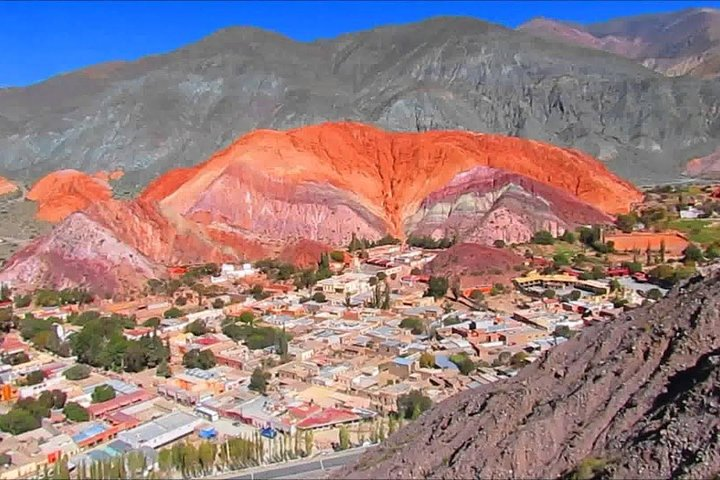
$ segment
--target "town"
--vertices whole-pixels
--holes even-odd
[[[0,292],[0,384],[0,478],[198,478],[375,444],[440,401],[456,393],[512,377],[547,351],[596,323],[616,321],[626,311],[661,299],[671,287],[720,254],[720,196],[714,186],[657,187],[646,192],[646,200],[629,214],[618,216],[614,226],[585,226],[573,231],[538,231],[529,243],[512,245],[499,238],[492,248],[458,243],[455,238],[353,239],[346,248],[322,253],[317,262],[300,267],[271,258],[252,263],[168,266],[168,278],[148,280],[145,290],[126,298],[100,298],[81,288],[24,290],[21,286],[3,285]]]

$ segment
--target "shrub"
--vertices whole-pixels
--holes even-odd
[[[168,319],[181,317],[183,315],[183,311],[176,307],[171,307],[171,308],[165,311],[164,314],[164,318]]]
[[[113,387],[109,385],[100,385],[95,388],[92,393],[91,396],[92,403],[100,403],[114,399],[116,395],[116,393]]]
[[[535,232],[532,238],[532,242],[536,244],[543,245],[550,245],[554,244],[555,239],[549,231],[543,230]]]
[[[69,380],[79,380],[87,378],[90,376],[91,370],[89,366],[79,364],[75,365],[64,371],[64,376]]]
[[[412,333],[417,335],[422,334],[425,330],[425,325],[422,319],[415,317],[406,317],[401,321],[400,326],[402,328],[411,330]]]
[[[73,422],[79,423],[80,422],[84,422],[89,420],[89,415],[87,410],[79,404],[75,402],[68,402],[63,409],[63,413],[67,419]]]

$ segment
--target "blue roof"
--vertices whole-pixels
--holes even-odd
[[[435,355],[435,363],[438,368],[445,369],[458,370],[457,365],[451,361],[450,361],[448,357],[440,355]]]
[[[413,364],[415,359],[403,357],[397,357],[393,359],[393,362],[397,364],[402,365],[408,366]]]
[[[77,443],[85,440],[101,433],[108,429],[103,424],[96,423],[83,430],[72,436],[73,441]]]

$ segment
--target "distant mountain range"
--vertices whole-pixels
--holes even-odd
[[[532,22],[516,31],[472,18],[437,18],[414,24],[384,27],[311,43],[295,42],[283,36],[253,28],[228,28],[169,54],[94,66],[27,87],[0,90],[0,174],[13,180],[33,180],[53,170],[71,168],[87,172],[125,170],[121,188],[135,191],[160,173],[203,160],[244,133],[259,128],[286,129],[329,120],[355,120],[398,131],[454,129],[507,134],[578,148],[602,160],[616,173],[639,183],[676,179],[685,170],[687,161],[712,154],[720,144],[720,85],[715,81],[685,76],[671,78],[644,67],[643,62],[665,72],[677,72],[680,67],[662,67],[671,52],[683,50],[672,58],[694,54],[695,48],[672,47],[671,36],[678,35],[678,45],[686,45],[692,37],[692,18],[663,34],[643,33],[659,21],[642,17],[588,28],[589,41],[562,40]],[[615,53],[585,48],[594,45],[593,37],[603,44],[638,44],[638,50],[605,47]],[[699,10],[673,16],[696,15],[714,19],[716,14]],[[710,59],[705,67],[692,67],[688,72],[710,72]],[[696,31],[710,38],[712,29],[700,29]],[[559,31],[572,28],[554,23]],[[672,24],[673,15],[660,17]]]
[[[646,67],[669,76],[689,75],[701,78],[716,78],[720,73],[720,10],[704,8],[693,8],[674,13],[647,15],[615,19],[610,21],[582,26],[543,18],[538,18],[520,26],[518,30],[551,39],[620,55],[637,61]]]

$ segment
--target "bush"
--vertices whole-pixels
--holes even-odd
[[[29,356],[23,351],[6,356],[3,361],[5,364],[13,366],[29,362],[30,360]]]
[[[114,399],[116,397],[116,393],[113,387],[109,385],[100,385],[93,390],[91,397],[92,403],[100,403]]]
[[[264,395],[266,393],[268,381],[270,377],[270,374],[266,372],[259,367],[256,367],[252,373],[248,389],[256,391]]]
[[[496,248],[504,248],[506,245],[505,241],[501,239],[500,239],[493,241],[493,246]]]
[[[67,419],[73,422],[79,423],[80,422],[84,422],[89,420],[89,415],[87,410],[79,404],[75,402],[68,402],[63,409],[63,413]]]
[[[415,317],[406,317],[401,321],[400,326],[402,328],[411,330],[412,333],[417,335],[422,334],[425,330],[425,325],[422,319]]]
[[[582,297],[582,293],[578,290],[572,290],[568,296],[569,300],[573,301],[577,301],[578,300]]]
[[[175,301],[175,305],[179,306],[181,307],[186,305],[187,303],[187,299],[186,297],[181,295],[182,296],[178,296]]]
[[[426,296],[433,296],[436,300],[445,296],[449,287],[449,283],[446,277],[431,276],[429,280]]]
[[[225,302],[220,298],[215,298],[212,303],[212,307],[215,309],[220,309],[224,307],[225,306]]]
[[[91,373],[90,367],[83,365],[78,364],[71,367],[64,371],[64,376],[69,380],[75,381],[84,379],[89,377]]]
[[[645,297],[652,300],[660,300],[663,296],[662,292],[658,289],[654,288],[649,290],[645,293]]]
[[[181,317],[183,315],[183,311],[176,307],[171,307],[171,308],[165,311],[164,314],[164,318],[168,319]]]
[[[627,268],[631,274],[634,274],[642,271],[642,264],[638,262],[623,262],[622,265],[623,266]]]
[[[335,251],[330,252],[330,257],[332,261],[337,262],[343,262],[344,260],[344,252],[335,250]]]
[[[318,303],[325,303],[327,300],[325,295],[321,292],[317,292],[313,294],[312,299],[314,301]]]
[[[429,352],[423,352],[420,357],[419,362],[419,366],[422,368],[434,368],[435,366],[435,358],[433,354]]]
[[[566,325],[561,325],[557,327],[556,328],[553,334],[555,336],[567,338],[571,338],[574,334],[574,332]]]
[[[429,410],[432,406],[432,400],[417,390],[412,390],[412,391],[399,397],[398,396],[397,404],[398,414],[406,419],[413,420],[420,416],[425,411]]]
[[[212,351],[208,350],[199,351],[198,349],[192,349],[183,356],[183,365],[187,368],[198,368],[204,370],[212,368],[216,365],[216,360]]]
[[[208,331],[207,327],[204,321],[198,319],[188,324],[185,330],[188,333],[190,333],[196,336],[201,336],[207,333]]]
[[[474,371],[476,367],[472,360],[466,355],[468,354],[461,353],[457,354],[454,354],[449,357],[449,360],[455,364],[463,375],[468,375]]]
[[[45,378],[43,372],[39,370],[36,370],[31,372],[26,376],[25,381],[25,385],[35,385],[39,384],[43,382]]]
[[[30,305],[32,301],[32,296],[29,294],[25,294],[27,295],[22,295],[16,296],[14,300],[14,304],[16,308],[27,308],[25,307],[31,306]]]
[[[514,354],[511,358],[510,362],[511,366],[516,367],[514,368],[519,368],[529,363],[527,359],[528,355],[525,351],[521,351]]]
[[[542,230],[535,232],[532,238],[532,243],[543,245],[550,245],[554,244],[555,240],[551,233],[545,230]]]
[[[555,298],[556,294],[556,292],[552,289],[545,289],[542,293],[542,297],[544,298],[548,298],[550,299]]]
[[[571,244],[575,243],[576,239],[576,237],[574,233],[568,230],[566,230],[560,238],[560,240]]]
[[[702,250],[696,245],[691,244],[684,250],[684,261],[687,262],[691,261],[694,262],[701,262],[705,260]]]
[[[153,328],[159,327],[161,320],[159,317],[152,317],[144,322],[142,326]]]

